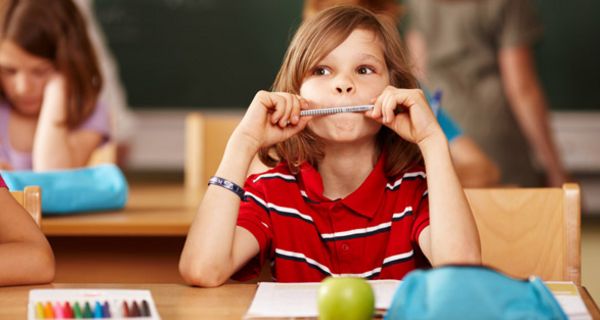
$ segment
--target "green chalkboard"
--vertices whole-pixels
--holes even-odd
[[[600,111],[600,0],[536,0],[544,30],[544,35],[536,50],[537,67],[552,108],[556,110],[593,110]]]
[[[289,41],[301,20],[302,0],[95,0],[95,10],[108,39],[109,44],[120,65],[121,76],[127,90],[130,105],[134,107],[193,107],[197,108],[246,107],[256,91],[269,88],[276,74]],[[545,33],[536,49],[536,63],[552,108],[556,110],[600,110],[600,0],[536,0]]]
[[[281,62],[290,38],[301,21],[302,0],[96,0],[94,4],[97,17],[107,37],[109,45],[120,66],[120,73],[128,94],[129,104],[135,107],[204,107],[208,108],[247,106],[257,90],[270,88]]]

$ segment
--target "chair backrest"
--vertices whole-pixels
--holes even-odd
[[[11,191],[12,195],[20,205],[24,207],[26,211],[30,214],[38,226],[40,225],[41,221],[41,192],[39,186],[26,186],[23,191]]]
[[[184,176],[186,189],[198,190],[202,190],[206,185],[210,176],[214,174],[217,169],[222,157],[227,142],[231,134],[241,120],[241,115],[237,114],[204,114],[195,112],[187,115],[186,120],[185,149],[185,155]]]
[[[100,164],[111,163],[113,164],[116,163],[117,157],[117,146],[115,142],[107,142],[93,151],[93,152],[88,163],[89,166],[92,166]]]
[[[545,280],[571,281],[580,286],[581,276],[580,241],[580,190],[578,185],[569,183],[560,188],[518,188],[496,189],[464,189],[472,209],[479,231],[482,248],[482,260],[484,264],[494,267],[510,275],[522,278],[526,278],[534,274]]]

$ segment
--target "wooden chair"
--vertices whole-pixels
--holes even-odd
[[[515,277],[526,278],[534,274],[545,280],[573,281],[576,285],[581,285],[580,214],[580,190],[577,184],[567,183],[561,188],[518,188],[496,189],[464,189],[472,209],[480,235],[482,248],[482,260],[485,265],[489,265]]]
[[[24,207],[27,212],[29,212],[36,223],[39,227],[41,220],[41,192],[39,186],[29,186],[25,187],[23,191],[11,191],[12,195],[20,205]]]
[[[116,163],[117,155],[117,144],[114,142],[108,142],[94,150],[92,154],[88,163],[89,166],[92,166],[100,164],[109,163]]]
[[[187,115],[186,120],[185,147],[185,154],[184,177],[186,190],[203,190],[207,184],[208,180],[216,171],[221,160],[227,142],[231,134],[241,120],[241,115],[235,114],[204,114],[196,112]]]

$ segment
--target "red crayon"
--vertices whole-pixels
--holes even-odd
[[[123,317],[129,317],[130,315],[129,307],[128,306],[126,301],[123,301]]]
[[[74,318],[74,315],[70,304],[68,303],[70,302],[66,302],[64,305],[64,308],[63,313],[64,317],[69,319],[70,318]]]

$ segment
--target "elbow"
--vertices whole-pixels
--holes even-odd
[[[478,178],[473,184],[473,187],[493,187],[499,185],[501,176],[500,168],[494,163],[489,161],[480,168]]]
[[[49,245],[39,246],[34,249],[29,252],[31,252],[30,261],[32,261],[31,267],[27,280],[28,284],[40,284],[49,283],[53,281],[55,276],[55,259],[52,251]]]
[[[464,188],[484,188],[493,187],[499,185],[501,177],[501,173],[499,167],[491,161],[484,162],[486,163],[475,164],[461,169],[457,168],[457,173],[461,183]]]
[[[203,287],[217,287],[222,285],[229,279],[229,275],[225,272],[226,268],[217,264],[202,262],[203,259],[197,259],[194,261],[189,261],[192,260],[181,257],[179,264],[179,271],[182,278],[188,285]]]

